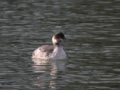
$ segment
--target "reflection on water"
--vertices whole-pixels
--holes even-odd
[[[35,60],[38,61],[34,64],[33,65],[33,71],[36,73],[41,73],[41,75],[35,78],[34,82],[32,83],[36,86],[45,88],[46,86],[52,88],[49,90],[56,90],[57,89],[56,86],[56,82],[57,84],[56,80],[59,79],[57,75],[58,73],[62,73],[61,74],[65,72],[66,64],[66,60],[44,60],[39,59]]]
[[[52,89],[61,90],[120,90],[120,9],[119,0],[0,0],[0,90],[48,90]],[[38,65],[34,64],[31,59],[31,55],[33,51],[36,48],[42,45],[46,45],[51,44],[51,38],[53,34],[60,31],[64,32],[67,38],[65,42],[64,49],[68,53],[69,59],[67,65],[62,61],[42,61],[36,60],[38,63]]]

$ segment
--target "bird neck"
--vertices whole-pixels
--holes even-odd
[[[63,46],[60,44],[53,44],[54,48],[59,48]]]

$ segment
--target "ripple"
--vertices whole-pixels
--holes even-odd
[[[4,1],[0,1],[0,22],[1,20],[0,27],[0,51],[1,49],[0,56],[0,88],[4,90],[16,90],[20,89],[31,90],[48,90],[46,89],[55,90],[67,90],[65,89],[74,90],[119,90],[120,86],[119,85],[120,81],[119,56],[120,51],[119,24],[119,10],[120,6],[118,0],[100,1],[95,1],[91,0],[85,1],[73,0],[75,1],[69,0],[64,0],[60,1],[56,0],[50,1],[51,0],[45,1],[38,1],[30,0],[26,1],[6,0]],[[60,31],[64,32],[67,38],[64,45],[66,51],[69,57],[66,64],[60,61],[38,65],[33,64],[31,57],[33,50],[41,45],[46,44],[51,44],[51,38],[53,34]],[[62,70],[60,72],[58,68]]]

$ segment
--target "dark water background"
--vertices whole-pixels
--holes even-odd
[[[118,0],[0,0],[0,90],[120,90],[120,1]],[[67,38],[65,42],[65,49],[69,57],[66,67],[65,71],[60,73],[53,69],[55,68],[51,68],[51,65],[36,65],[32,63],[31,55],[34,49],[43,44],[51,44],[51,38],[53,34],[60,31],[64,32]]]

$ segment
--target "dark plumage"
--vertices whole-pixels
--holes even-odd
[[[58,39],[65,39],[65,37],[63,33],[62,32],[58,32],[60,33],[55,34],[55,38]]]
[[[51,54],[53,52],[54,48],[52,45],[44,45],[40,47],[39,46],[39,50],[42,52],[48,53],[47,54],[47,55]]]

